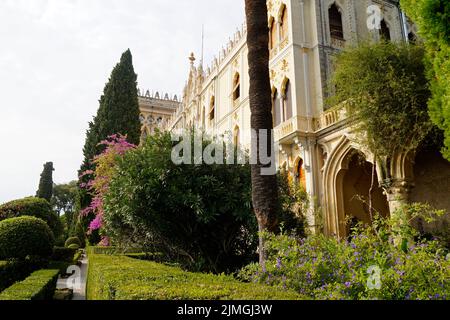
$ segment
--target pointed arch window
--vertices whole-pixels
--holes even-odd
[[[283,100],[283,113],[282,118],[283,122],[288,120],[292,118],[292,95],[291,84],[289,80],[287,80],[285,86],[284,85]]]
[[[299,160],[295,169],[296,170],[295,175],[297,182],[303,190],[306,190],[306,174],[304,166],[304,162],[303,159],[299,159]]]
[[[270,31],[269,42],[269,46],[270,50],[275,49],[278,44],[278,36],[277,31],[278,33],[277,27],[277,23],[274,21],[276,20],[272,18],[270,24]]]
[[[238,100],[241,96],[240,83],[240,77],[239,73],[236,73],[235,77],[234,75],[233,86],[233,100],[234,102]]]
[[[205,128],[206,120],[206,113],[205,106],[202,107],[202,111],[201,118],[202,128]]]
[[[281,116],[282,112],[281,108],[280,97],[277,89],[274,89],[274,91],[272,95],[272,113],[274,125],[275,128],[281,124]]]
[[[343,22],[341,13],[339,9],[335,3],[330,7],[329,12],[329,16],[330,32],[331,38],[335,39],[344,40]]]
[[[240,144],[240,130],[238,126],[236,126],[233,133],[233,142],[235,146],[239,146]]]
[[[209,120],[212,121],[215,119],[215,97],[213,96],[212,95],[210,103]]]
[[[288,38],[288,11],[286,5],[284,5],[280,18],[280,25],[281,37],[282,41]]]
[[[383,19],[381,22],[380,34],[381,38],[387,41],[390,41],[391,39],[390,30],[385,20]]]

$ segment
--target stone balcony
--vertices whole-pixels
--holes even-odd
[[[315,119],[314,122],[314,127],[316,132],[319,131],[323,130],[332,126],[337,123],[346,119],[347,119],[347,112],[344,104],[338,106],[324,112],[320,117]]]
[[[290,119],[281,124],[274,129],[274,140],[282,143],[290,139],[292,135],[294,135],[299,132],[304,132],[308,131],[308,118],[304,117],[297,116]]]
[[[309,119],[306,117],[297,116],[290,119],[281,124],[274,129],[274,140],[282,143],[288,143],[299,135],[304,135],[318,132],[331,127],[336,124],[347,119],[348,118],[345,106],[343,103],[342,105],[334,108],[323,113],[317,118]]]

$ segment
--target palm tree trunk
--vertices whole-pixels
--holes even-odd
[[[373,223],[374,221],[374,212],[373,199],[373,195],[375,190],[376,176],[376,172],[377,160],[376,155],[374,155],[374,159],[372,169],[371,184],[369,192],[369,210],[370,222]]]
[[[250,84],[249,94],[251,114],[251,128],[258,133],[262,130],[267,130],[268,135],[267,144],[268,156],[273,152],[272,133],[273,135],[273,122],[271,110],[271,92],[269,70],[269,33],[267,7],[266,0],[245,0],[245,5],[247,24],[247,40]],[[277,224],[278,191],[276,174],[270,175],[262,175],[261,169],[268,166],[263,165],[260,160],[260,145],[259,141],[261,137],[257,133],[255,142],[253,137],[252,145],[257,147],[253,149],[257,154],[257,163],[252,165],[252,197],[254,210],[258,221],[260,236],[259,254],[260,258],[260,264],[264,269],[266,257],[264,247],[264,240],[260,233],[265,231],[274,232]]]

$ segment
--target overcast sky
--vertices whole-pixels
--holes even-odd
[[[113,67],[127,48],[131,49],[140,88],[167,92],[180,95],[187,76],[189,52],[193,51],[200,57],[202,24],[205,24],[205,62],[209,62],[244,20],[244,0],[177,0],[173,1],[161,0],[0,0],[0,134],[1,138],[0,169],[0,203],[35,194],[44,162],[53,161],[55,166],[54,179],[55,183],[65,183],[77,178],[77,171],[82,160],[82,149],[88,122],[96,112],[100,95]]]

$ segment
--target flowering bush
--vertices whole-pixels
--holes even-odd
[[[92,180],[86,183],[81,185],[81,187],[86,189],[93,194],[93,199],[90,205],[81,212],[81,216],[87,216],[90,214],[94,214],[95,218],[90,222],[88,234],[101,229],[103,225],[103,217],[104,213],[103,204],[103,198],[105,194],[109,189],[109,185],[114,173],[114,167],[119,157],[124,155],[128,151],[135,148],[136,146],[127,142],[126,136],[118,135],[112,135],[99,144],[105,146],[105,150],[100,155],[95,157],[93,161],[95,167],[95,171],[87,171],[82,174],[80,178],[86,176],[93,176]],[[109,245],[109,239],[103,237],[101,243],[103,245]]]
[[[394,238],[387,224],[379,221],[379,226],[359,231],[346,241],[342,241],[322,236],[313,236],[303,241],[286,235],[267,235],[268,258],[265,270],[261,269],[258,264],[249,265],[240,272],[239,277],[244,280],[293,289],[314,299],[326,300],[330,299],[361,300],[367,299],[408,300],[450,299],[450,261],[445,257],[448,253],[435,241],[410,243],[406,249],[395,244]]]

